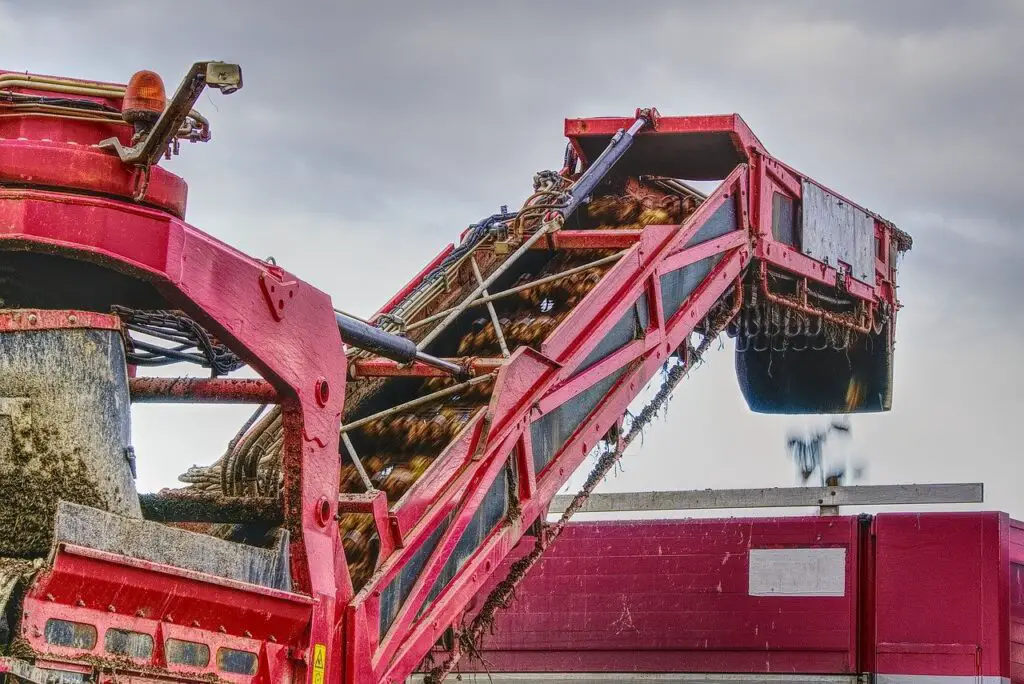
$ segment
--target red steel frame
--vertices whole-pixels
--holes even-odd
[[[683,226],[650,226],[642,231],[561,231],[553,237],[556,248],[632,247],[536,352],[525,348],[515,353],[499,375],[489,407],[472,421],[429,471],[390,512],[390,526],[381,529],[397,550],[347,608],[346,657],[354,681],[397,681],[408,674],[477,593],[529,524],[545,512],[551,499],[602,436],[616,423],[637,393],[733,283],[754,256],[774,266],[834,286],[838,272],[773,239],[771,228],[771,192],[778,190],[798,200],[801,176],[767,155],[739,117],[661,118],[653,135],[683,132],[718,132],[732,136],[749,153],[750,163],[739,165]],[[490,484],[510,457],[518,472],[521,519],[494,531],[423,614],[415,616]],[[529,424],[618,369],[630,369],[540,474],[533,471]],[[421,572],[383,642],[377,638],[381,591],[402,569],[405,562],[453,511],[457,511]],[[648,294],[651,324],[642,340],[629,344],[583,372],[574,370],[642,292]],[[663,324],[660,275],[717,253],[724,257],[667,324]],[[884,302],[896,306],[887,248],[873,284],[846,279],[847,290],[874,305]],[[686,245],[717,208],[727,201],[737,202],[738,230],[690,248]],[[633,123],[631,119],[583,120],[588,134],[609,136]],[[891,237],[889,223],[876,218],[876,236],[887,246]],[[582,133],[571,120],[565,127],[569,137]]]
[[[729,135],[748,156],[682,226],[652,225],[639,232],[564,231],[553,238],[558,247],[629,246],[629,251],[538,350],[519,349],[499,371],[490,405],[478,414],[417,484],[388,510],[383,495],[338,497],[338,437],[345,383],[345,358],[328,296],[278,268],[250,258],[181,221],[171,201],[168,213],[106,198],[30,189],[0,189],[0,248],[54,252],[112,267],[152,282],[173,306],[184,310],[239,353],[272,387],[257,386],[256,397],[279,396],[285,413],[285,518],[292,534],[291,561],[297,597],[272,597],[257,587],[240,588],[216,615],[223,634],[259,636],[245,617],[250,609],[280,615],[266,601],[283,601],[288,613],[308,610],[308,632],[296,637],[283,652],[262,642],[260,681],[277,681],[287,669],[280,658],[297,667],[299,681],[398,681],[411,672],[500,564],[530,523],[546,512],[550,500],[604,434],[618,422],[632,399],[755,258],[833,286],[836,272],[772,240],[770,193],[776,189],[798,197],[800,175],[770,158],[738,116],[660,118],[655,131],[640,134],[711,132]],[[210,578],[183,578],[179,570],[150,564],[138,569],[127,559],[99,558],[77,549],[59,549],[54,567],[33,586],[26,605],[70,619],[80,610],[102,625],[123,624],[133,593],[162,588],[161,582],[194,581],[194,596],[212,593]],[[495,530],[420,618],[415,616],[491,483],[510,457],[518,472],[520,519]],[[540,474],[533,471],[530,423],[620,368],[629,369]],[[381,565],[369,584],[354,597],[334,519],[335,511],[372,511],[381,537]],[[55,581],[80,582],[95,577],[97,562],[118,563],[128,605],[106,613],[48,598]],[[377,637],[381,592],[428,537],[453,511],[454,515],[383,641]],[[646,335],[580,373],[575,369],[643,292],[652,314]],[[669,322],[664,322],[659,278],[665,273],[719,252],[724,257]],[[737,202],[737,229],[710,242],[687,246],[704,222],[725,202]],[[849,290],[873,304],[895,302],[886,248],[875,283],[849,282]],[[606,134],[632,124],[631,119],[568,120],[569,137]],[[95,161],[97,174],[107,173],[108,156],[90,149],[80,162]],[[26,638],[41,651],[47,648],[30,625]],[[889,225],[878,219],[875,231],[887,246]],[[14,163],[4,140],[0,147],[2,166]],[[218,383],[202,385],[200,391],[215,394],[229,386]],[[318,401],[318,388],[326,382],[331,391],[326,402]],[[325,669],[311,666],[325,648]],[[167,629],[174,617],[151,616]],[[78,178],[66,186],[75,191],[84,181]],[[429,268],[402,290],[409,291]]]
[[[304,607],[308,626],[300,641],[290,644],[292,663],[307,673],[299,679],[311,679],[308,651],[317,643],[326,648],[329,662],[336,662],[341,639],[334,628],[336,606],[346,603],[352,592],[333,519],[336,508],[339,472],[338,435],[345,386],[345,359],[329,296],[289,274],[246,256],[167,213],[104,198],[25,189],[0,189],[0,249],[45,251],[112,266],[153,283],[172,306],[184,310],[232,347],[270,383],[281,397],[285,419],[284,470],[287,474],[284,499],[291,536],[291,569],[296,589],[314,600]],[[56,566],[36,583],[25,602],[46,598],[51,576],[58,572],[84,580],[95,579],[94,568],[79,555],[58,551]],[[243,608],[260,605],[262,593],[253,586],[229,603],[238,609],[222,611],[219,619],[228,634],[241,635],[252,628]],[[292,287],[283,318],[277,319],[260,292],[262,276]],[[157,575],[173,574],[173,569],[150,566],[154,572],[138,578],[142,585],[153,584]],[[316,388],[322,379],[333,389],[324,405],[318,402]],[[39,651],[49,650],[41,636],[30,631],[24,636]],[[79,608],[62,604],[64,619],[73,619]],[[97,627],[106,627],[116,615],[106,612]],[[192,590],[201,596],[210,590],[201,584]],[[130,583],[126,576],[119,590],[123,594]],[[124,606],[133,613],[137,606]]]

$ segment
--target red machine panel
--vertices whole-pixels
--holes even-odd
[[[995,676],[1009,672],[1008,559],[1009,519],[1001,514],[943,514],[901,514],[879,515],[875,521],[875,612],[874,639],[876,655],[873,670],[890,675]]]
[[[587,523],[573,525],[542,559],[511,609],[498,618],[495,636],[486,642],[488,663],[493,671],[534,671],[759,672],[848,673],[856,670],[857,519],[847,518],[758,519]]]
[[[1016,521],[1010,521],[1010,543],[1009,548],[1010,564],[1010,641],[1009,645],[1010,657],[1010,670],[1013,681],[1024,681],[1024,523]]]
[[[1024,526],[1000,513],[931,513],[846,517],[601,522],[572,525],[525,580],[517,600],[498,620],[482,655],[491,673],[548,673],[553,680],[571,673],[715,674],[779,677],[782,673],[838,678],[871,673],[877,682],[946,681],[1024,681]],[[481,669],[480,663],[465,663],[464,670]]]

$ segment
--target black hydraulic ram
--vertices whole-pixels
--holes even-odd
[[[576,182],[568,191],[568,199],[565,206],[557,210],[564,218],[568,218],[590,195],[606,176],[608,172],[622,157],[632,145],[637,134],[654,119],[654,110],[641,110],[638,117],[628,129],[620,129],[611,139],[608,145],[597,158],[587,168]]]
[[[350,345],[401,363],[410,363],[418,361],[456,376],[466,375],[465,369],[456,364],[435,357],[418,350],[415,343],[407,338],[388,333],[372,325],[341,313],[335,312],[336,319],[343,341]]]
[[[343,340],[350,345],[402,363],[417,361],[457,376],[465,376],[465,370],[455,364],[432,356],[418,349],[416,344],[409,339],[388,333],[372,325],[336,311],[336,318]],[[654,120],[654,110],[641,110],[632,125],[627,129],[619,130],[612,138],[608,145],[567,192],[566,203],[557,210],[563,218],[568,218],[590,195],[611,169],[631,147],[637,134]],[[447,316],[418,346],[424,346],[466,308],[472,299],[492,283],[517,256],[518,251],[506,263],[504,268],[500,268],[480,285],[477,290]]]

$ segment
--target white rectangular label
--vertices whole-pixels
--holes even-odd
[[[787,549],[749,549],[749,577],[748,590],[750,596],[779,596],[840,597],[845,595],[846,575],[846,563],[845,548],[791,548]]]

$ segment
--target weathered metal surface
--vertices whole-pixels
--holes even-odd
[[[775,674],[653,673],[643,672],[615,673],[541,672],[490,672],[483,673],[460,673],[458,681],[474,684],[505,684],[534,683],[555,684],[563,682],[575,684],[604,684],[612,681],[618,684],[644,684],[648,682],[670,682],[677,684],[856,684],[862,680],[856,675],[831,675]],[[407,679],[407,684],[418,684],[425,681],[425,675],[416,674]]]
[[[496,621],[478,661],[464,662],[462,678],[495,676],[495,681],[644,681],[645,677],[681,682],[776,681],[844,681],[843,677],[896,683],[1021,681],[1020,626],[1024,619],[1024,524],[992,512],[949,513],[927,512],[820,518],[792,517],[587,522],[570,525],[520,586],[516,600]],[[508,565],[524,554],[523,544],[510,554]],[[782,591],[763,591],[772,584]]]
[[[580,511],[580,513],[729,509],[740,508],[825,506],[980,503],[984,500],[982,483],[936,483],[915,485],[868,485],[825,487],[806,487],[669,491],[623,492],[594,493]],[[558,495],[552,500],[550,513],[560,514],[572,499],[572,495]]]
[[[287,645],[308,637],[309,614],[314,598],[172,566],[63,543],[56,549],[48,569],[35,580],[24,600],[22,651],[27,646],[32,654],[47,654],[36,661],[37,666],[92,673],[94,666],[107,671],[91,680],[101,683],[170,681],[251,683],[296,681],[292,671],[297,653]],[[132,632],[140,639],[150,638],[156,646],[149,657],[131,660],[110,651],[106,636],[111,629]],[[46,638],[49,620],[74,620],[94,628],[97,639],[75,643],[53,643]],[[225,670],[219,652],[222,648],[250,653],[260,661],[257,678],[242,677]],[[207,649],[211,657],[191,663],[173,660],[170,640],[186,641]]]
[[[99,508],[124,516],[142,516],[127,455],[130,444],[129,401],[123,347],[117,331],[78,329],[0,333],[0,493],[0,555],[31,557],[48,553],[58,498]]]
[[[212,536],[174,528],[159,523],[113,515],[94,508],[62,501],[58,510],[55,539],[57,543],[65,543],[234,580],[287,591],[292,587],[287,556],[287,531],[278,532],[275,547],[267,549],[226,541]]]
[[[281,412],[283,430],[283,494],[292,579],[297,589],[316,599],[305,606],[307,630],[291,644],[280,643],[280,648],[311,648],[312,643],[327,644],[327,663],[335,663],[336,601],[347,601],[351,594],[340,553],[337,527],[322,523],[334,514],[339,474],[339,425],[345,386],[345,355],[327,295],[299,280],[285,319],[275,320],[259,292],[259,276],[267,271],[267,264],[244,255],[166,213],[94,195],[74,195],[36,190],[0,188],[0,241],[8,248],[36,254],[50,252],[57,243],[68,257],[100,263],[157,288],[162,299],[157,308],[178,309],[201,323],[210,333],[246,358],[255,370],[291,399]],[[129,573],[121,578],[123,596],[136,596],[149,577]],[[277,679],[312,676],[301,664],[290,660]],[[318,380],[324,378],[332,388],[325,406],[318,399]],[[77,610],[73,601],[60,609],[72,620]],[[196,596],[206,590],[179,585],[177,590]],[[327,676],[335,677],[339,669],[332,664]]]
[[[283,521],[282,502],[278,499],[266,497],[226,496],[209,495],[177,490],[172,490],[154,494],[143,494],[139,497],[143,514],[146,519],[163,522],[177,522],[242,523],[260,523],[272,526],[281,525]]]
[[[274,386],[262,379],[160,377],[144,377],[129,379],[131,401],[138,403],[178,402],[203,403],[239,403],[272,404],[279,403],[279,396]]]
[[[120,321],[116,316],[80,310],[24,309],[0,309],[0,331],[53,330],[82,328],[102,330],[120,330]],[[0,306],[3,306],[3,292],[0,290]]]
[[[802,180],[802,249],[805,254],[834,268],[841,262],[850,266],[853,277],[874,286],[875,258],[874,240],[875,236],[874,219],[866,212],[808,180]]]
[[[823,518],[814,517],[651,521],[615,521],[568,524],[557,543],[552,544],[519,586],[516,601],[496,616],[493,636],[482,642],[487,670],[506,672],[798,673],[807,674],[857,674],[856,638],[858,545],[857,517]],[[847,553],[840,570],[841,595],[824,597],[768,597],[750,594],[749,573],[751,549],[839,549]],[[464,670],[482,671],[480,661],[463,660]],[[529,550],[533,544],[520,544],[511,559]]]
[[[449,374],[445,371],[418,361],[410,364],[402,364],[388,359],[376,358],[354,360],[349,367],[349,379],[385,377],[443,377]],[[489,373],[501,367],[506,361],[501,358],[473,358],[461,360],[461,365],[469,376]],[[460,361],[448,359],[454,362]]]

